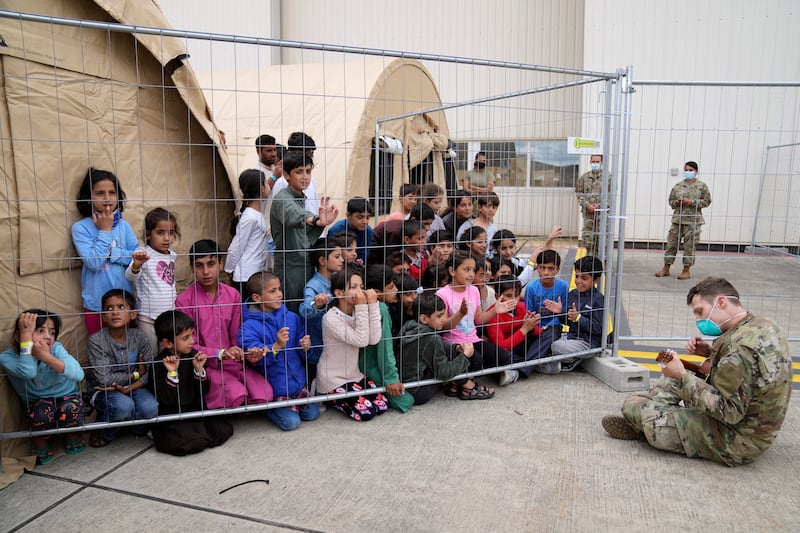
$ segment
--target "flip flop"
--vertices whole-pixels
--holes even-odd
[[[48,463],[53,460],[53,456],[49,442],[46,442],[43,448],[36,450],[31,450],[36,456],[36,464],[43,465]]]
[[[79,437],[73,437],[75,438],[65,439],[65,453],[69,455],[74,455],[78,454],[82,452],[86,449],[86,443]]]

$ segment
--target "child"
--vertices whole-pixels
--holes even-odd
[[[443,200],[444,191],[441,186],[433,182],[427,182],[420,188],[420,200],[429,206],[432,210],[434,214],[434,219],[429,229],[426,234],[426,241],[430,242],[430,237],[433,232],[437,231],[444,230],[445,226],[439,214]]]
[[[403,223],[403,251],[407,258],[410,265],[410,275],[418,281],[420,281],[427,267],[427,259],[424,250],[425,241],[424,236],[425,232],[422,226],[418,221],[412,220],[405,220]]]
[[[382,223],[377,227],[373,233],[373,239],[370,248],[369,260],[373,263],[383,263],[390,254],[403,249],[403,236],[405,235],[403,229],[404,220],[393,220]],[[422,226],[423,232],[426,233],[434,218],[434,214],[431,208],[425,203],[418,203],[412,210],[407,220],[413,220],[419,222]]]
[[[583,351],[601,347],[603,326],[604,296],[597,287],[602,275],[603,264],[597,257],[585,256],[574,263],[576,288],[569,292],[566,302],[566,324],[570,327],[567,335],[553,342],[551,349],[553,355],[560,355]],[[571,371],[580,366],[582,360],[594,355],[584,355],[579,358],[566,359],[561,361],[561,371]]]
[[[509,312],[514,306],[513,302],[498,302],[490,311],[482,312],[479,290],[473,284],[476,267],[475,258],[470,256],[468,252],[458,251],[454,254],[450,273],[453,283],[435,292],[446,303],[449,319],[445,326],[444,341],[454,344],[472,343],[484,364],[492,367],[510,364],[511,356],[507,351],[481,339],[477,334],[476,326],[489,322],[496,314]],[[454,395],[458,392],[454,388],[448,391]]]
[[[561,263],[560,255],[554,250],[544,250],[536,256],[536,268],[539,278],[527,284],[525,294],[526,311],[539,313],[541,332],[531,344],[523,360],[528,361],[550,356],[550,346],[561,337],[563,326],[561,320],[568,293],[568,284],[563,280],[556,278],[560,269]],[[534,369],[542,373],[555,374],[560,371],[560,363],[553,362],[533,367],[522,367],[518,371],[526,376],[530,376]]]
[[[449,262],[451,256],[454,250],[454,245],[451,236],[444,230],[438,230],[433,232],[426,238],[428,257],[428,263]]]
[[[375,290],[364,291],[361,270],[347,268],[332,276],[331,285],[335,299],[323,320],[324,349],[318,365],[317,384],[317,394],[335,394],[358,391],[365,393],[356,397],[332,399],[333,407],[357,421],[368,421],[389,409],[384,394],[369,394],[368,389],[375,388],[375,383],[362,374],[358,367],[359,349],[381,341],[380,311]]]
[[[72,225],[72,239],[75,247],[83,262],[81,281],[84,316],[89,336],[102,328],[101,307],[101,296],[111,289],[118,288],[133,292],[132,284],[125,276],[126,267],[130,264],[132,256],[139,244],[131,227],[122,217],[126,196],[116,176],[112,172],[90,168],[84,178],[79,190],[77,206],[80,213],[84,218]]]
[[[471,194],[465,190],[460,189],[455,191],[453,197],[449,199],[449,207],[442,219],[445,228],[453,241],[457,242],[462,233],[471,225],[473,206]]]
[[[416,298],[422,291],[417,280],[407,273],[395,276],[395,282],[398,289],[398,302],[390,308],[390,314],[392,318],[392,327],[393,335],[396,336],[403,324],[416,316],[412,306]]]
[[[541,250],[552,250],[554,241],[564,230],[559,226],[554,226],[549,234],[543,247],[534,249],[533,252],[528,260],[523,259],[516,256],[516,238],[513,232],[504,228],[496,232],[491,240],[491,247],[495,255],[499,254],[504,259],[510,260],[514,265],[514,273],[520,280],[523,286],[526,286],[529,281],[533,279],[536,268],[536,262],[533,260]]]
[[[239,406],[243,404],[260,404],[272,400],[272,391],[264,377],[245,364],[245,354],[237,344],[237,336],[241,323],[241,298],[238,290],[219,282],[219,276],[224,264],[221,253],[216,242],[206,239],[195,242],[189,250],[190,267],[196,281],[178,296],[175,303],[177,309],[184,312],[192,318],[195,324],[195,349],[207,355],[206,370],[209,382],[209,389],[205,398],[208,409],[216,409]]]
[[[336,206],[330,203],[330,198],[326,196],[320,197],[320,206],[317,213],[307,211],[304,206],[306,197],[303,192],[309,185],[313,163],[310,157],[303,151],[291,151],[286,153],[282,162],[284,175],[288,183],[287,187],[274,196],[270,214],[270,225],[276,246],[274,271],[281,279],[287,304],[290,310],[297,311],[302,300],[303,288],[313,274],[313,266],[308,260],[307,251],[320,236],[326,226],[336,220],[338,213]]]
[[[225,271],[230,274],[233,285],[240,293],[243,299],[247,298],[246,289],[247,281],[251,275],[264,269],[268,263],[268,226],[261,212],[262,199],[269,196],[270,190],[266,183],[265,174],[259,170],[249,169],[242,172],[239,177],[239,186],[242,192],[243,199],[239,215],[232,220],[230,231],[233,238],[228,249],[228,253],[225,265]]]
[[[414,397],[407,392],[399,376],[398,366],[395,359],[393,345],[392,322],[388,306],[397,302],[398,298],[397,294],[398,290],[390,270],[382,265],[373,265],[367,271],[365,282],[367,289],[376,290],[381,320],[381,337],[378,342],[360,349],[359,368],[366,376],[380,387],[385,387],[389,406],[406,413],[414,403]]]
[[[488,260],[482,255],[475,256],[476,264],[475,278],[473,284],[479,289],[482,310],[486,311],[494,305],[496,301],[496,294],[494,289],[491,284],[491,267]]]
[[[208,356],[194,348],[194,322],[190,316],[180,311],[169,310],[159,315],[154,325],[161,349],[154,366],[150,386],[159,403],[159,416],[204,410],[204,400],[208,393],[210,385],[206,368]],[[233,435],[233,427],[229,422],[218,416],[189,419],[158,423],[152,426],[154,445],[158,451],[177,456],[192,454],[221,445]]]
[[[499,196],[493,192],[487,192],[480,195],[477,200],[478,208],[478,216],[472,220],[472,225],[481,227],[485,229],[487,242],[491,241],[498,228],[492,222],[500,203]],[[491,253],[487,255],[491,259]]]
[[[436,263],[430,263],[425,272],[420,283],[423,289],[436,291],[436,290],[445,286],[450,283],[449,266],[448,262],[444,261]]]
[[[538,325],[540,317],[537,313],[526,311],[525,303],[521,300],[522,286],[518,279],[510,274],[499,277],[498,285],[499,302],[511,301],[515,302],[515,307],[507,313],[497,314],[486,328],[486,335],[492,343],[510,352],[518,357],[524,358],[528,346],[540,332]],[[501,377],[501,381],[513,382],[518,379],[519,373],[515,370],[507,370]]]
[[[343,232],[335,236],[331,241],[333,245],[341,249],[343,258],[346,264],[352,263],[360,265],[358,266],[363,266],[363,264],[359,262],[355,236],[352,232]]]
[[[13,336],[15,345],[0,353],[0,366],[8,375],[9,381],[26,406],[25,415],[32,431],[83,426],[84,411],[79,385],[84,377],[84,372],[80,365],[57,340],[61,327],[61,320],[59,316],[44,310],[30,309],[21,313],[15,324]],[[31,440],[32,451],[35,455],[37,464],[46,464],[52,460],[53,456],[49,441],[50,436],[33,436]],[[86,445],[78,434],[65,434],[64,447],[67,454],[73,455],[84,451]]]
[[[492,278],[492,282],[497,282],[500,276],[511,275],[514,270],[514,264],[510,260],[506,259],[499,255],[495,255],[490,262]]]
[[[394,275],[409,274],[411,265],[409,259],[401,249],[392,253],[387,257],[386,266],[390,268]]]
[[[311,383],[316,375],[316,366],[322,353],[323,336],[322,331],[322,320],[328,308],[331,297],[330,281],[332,273],[341,271],[345,264],[341,248],[335,245],[328,239],[322,238],[315,243],[309,255],[310,260],[316,268],[316,272],[306,284],[304,288],[304,300],[299,309],[299,314],[305,321],[305,330],[309,333],[311,341],[311,348],[307,358],[308,362],[308,368],[307,383]]]
[[[146,245],[144,250],[136,250],[133,254],[133,260],[125,272],[126,278],[135,284],[138,310],[137,327],[146,334],[152,345],[155,354],[159,343],[154,329],[154,321],[162,312],[173,309],[176,296],[175,279],[175,263],[177,255],[171,248],[175,237],[181,237],[175,214],[159,207],[148,212],[145,218],[145,237]]]
[[[328,236],[331,237],[343,232],[352,232],[355,236],[358,257],[362,265],[367,265],[368,249],[371,244],[373,236],[373,231],[369,224],[371,218],[374,214],[374,210],[371,203],[366,198],[360,197],[355,197],[347,201],[346,212],[346,218],[335,223],[328,229]]]
[[[401,361],[401,375],[404,382],[412,382],[428,379],[437,379],[451,384],[452,389],[457,391],[457,396],[463,400],[478,400],[489,399],[494,396],[494,390],[479,384],[468,378],[451,381],[454,376],[469,371],[481,370],[482,364],[480,354],[475,353],[472,343],[454,344],[445,343],[437,332],[442,329],[447,321],[447,308],[444,301],[434,293],[424,293],[419,295],[414,304],[414,308],[417,314],[416,318],[408,321],[401,330],[398,345],[398,356]],[[429,401],[441,388],[441,384],[433,384],[410,389],[415,404],[420,405]]]
[[[400,189],[399,194],[400,210],[393,212],[386,217],[385,222],[392,220],[403,220],[408,218],[413,208],[418,202],[418,189],[417,185],[411,184],[403,184]]]
[[[254,363],[261,375],[266,377],[273,389],[276,401],[310,397],[307,387],[305,364],[312,341],[299,315],[288,310],[282,301],[283,296],[280,286],[280,279],[272,272],[260,272],[251,276],[247,287],[252,296],[243,306],[243,323],[239,333],[239,343],[244,350],[259,352],[260,356]],[[295,430],[302,421],[310,421],[319,418],[320,410],[317,402],[308,404],[274,408],[266,411],[267,417],[283,431]]]
[[[89,337],[87,379],[91,396],[91,403],[98,411],[97,420],[109,422],[155,418],[158,413],[158,404],[152,393],[145,388],[148,380],[147,370],[154,359],[153,348],[146,335],[133,326],[136,316],[136,301],[132,294],[121,289],[112,289],[104,294],[101,300],[105,327]],[[116,427],[92,432],[89,446],[104,447],[116,438]],[[145,435],[148,426],[134,426],[131,431],[137,435]]]
[[[473,257],[481,256],[482,258],[486,255],[488,244],[486,237],[486,230],[479,226],[472,226],[467,229],[464,232],[458,240],[458,249],[470,252]]]

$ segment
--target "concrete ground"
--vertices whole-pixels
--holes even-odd
[[[258,413],[234,418],[235,434],[224,446],[182,459],[157,453],[149,439],[124,435],[108,447],[58,459],[27,474],[0,493],[0,531],[43,531],[116,530],[271,531],[646,531],[659,530],[748,531],[797,530],[800,519],[800,492],[797,479],[800,450],[800,398],[796,393],[777,442],[754,464],[734,468],[657,451],[642,443],[610,439],[599,424],[604,414],[617,413],[626,393],[617,393],[585,372],[551,376],[538,375],[500,390],[493,400],[468,402],[441,396],[404,414],[392,411],[368,423],[356,423],[331,410],[293,432],[283,433]],[[654,298],[679,302],[690,283],[650,278],[661,262],[658,253],[626,251],[626,272],[632,271],[624,296],[625,315],[654,317],[645,307]],[[784,300],[753,305],[779,305],[777,316],[797,319],[797,263],[765,261],[755,267],[763,273],[762,295],[782,286]],[[733,262],[710,256],[696,274],[730,268],[729,276],[745,294],[751,287]],[[666,329],[676,336],[693,334],[682,302]],[[626,319],[628,331],[635,331],[635,320]],[[650,298],[640,298],[643,291],[656,291]],[[220,494],[227,487],[253,481]],[[643,270],[641,277],[627,267]]]

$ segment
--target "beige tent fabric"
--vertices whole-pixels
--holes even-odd
[[[318,64],[285,65],[233,72],[197,73],[214,113],[216,123],[226,134],[230,153],[237,173],[253,166],[257,160],[254,143],[259,134],[271,134],[283,145],[291,132],[304,131],[315,139],[317,149],[313,174],[320,194],[331,195],[342,211],[347,198],[369,195],[371,149],[376,119],[441,106],[438,90],[425,66],[416,60],[368,58]],[[383,125],[380,133],[404,140],[404,146],[412,145],[412,161],[418,162],[426,157],[431,149],[444,150],[449,133],[444,112],[435,112],[428,116],[394,121]],[[403,162],[407,154],[395,157],[394,192],[408,179],[408,171]],[[437,182],[444,183],[441,157],[437,154]]]
[[[71,243],[71,226],[79,217],[75,204],[79,185],[89,166],[115,171],[128,197],[124,216],[143,241],[143,219],[146,212],[159,205],[176,213],[182,234],[174,250],[184,254],[193,241],[209,237],[228,245],[228,229],[234,209],[232,181],[236,179],[226,153],[218,148],[218,133],[190,66],[184,64],[170,74],[162,66],[186,52],[180,39],[157,36],[146,36],[0,19],[0,33],[8,46],[0,47],[0,135],[0,168],[5,186],[0,188],[0,212],[6,244],[0,251],[0,276],[5,290],[0,291],[0,350],[10,345],[14,321],[20,311],[31,307],[46,308],[61,315],[65,324],[59,339],[78,360],[85,361],[86,334],[81,315],[80,262]],[[4,0],[4,9],[86,20],[111,21],[140,26],[170,27],[154,2],[126,0],[56,2],[21,0]],[[186,257],[179,257],[176,275],[179,291],[188,283],[190,274]],[[0,406],[5,410],[14,394],[4,378],[0,382]],[[19,445],[3,440],[1,452],[5,459],[19,453]],[[3,412],[4,432],[8,420],[15,421],[18,413]]]

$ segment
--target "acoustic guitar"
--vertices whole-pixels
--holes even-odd
[[[705,380],[710,372],[711,363],[709,358],[704,359],[700,364],[681,358],[680,359],[685,369],[691,371],[699,378]],[[666,349],[659,352],[657,356],[656,361],[662,368],[668,364],[677,353],[674,350]]]

